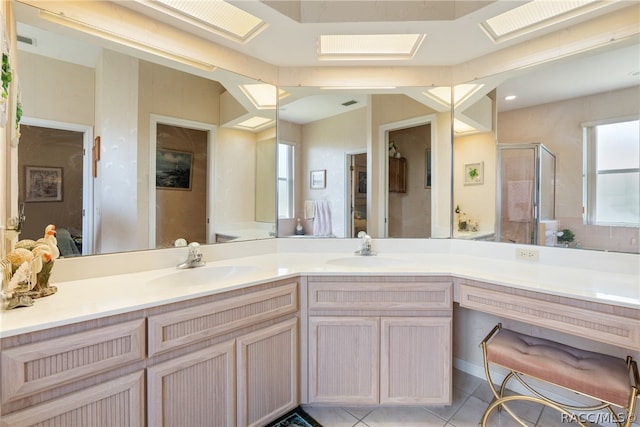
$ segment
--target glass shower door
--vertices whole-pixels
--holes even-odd
[[[526,244],[538,244],[538,227],[541,220],[547,221],[555,219],[555,156],[541,144],[498,144],[498,181],[496,241]]]

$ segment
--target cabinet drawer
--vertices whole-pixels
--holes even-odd
[[[309,293],[309,309],[314,310],[365,310],[369,311],[402,310],[448,310],[452,308],[452,284],[448,282],[361,282],[354,283],[346,282],[317,282],[309,281],[308,287]]]
[[[94,375],[132,362],[144,359],[145,340],[144,319],[128,322],[17,347],[2,351],[2,402],[7,402],[57,386]]]
[[[140,371],[63,397],[10,414],[3,414],[0,427],[47,426],[82,426],[105,427],[115,426],[122,427],[139,427],[144,426],[145,415],[144,394],[144,372]]]
[[[151,316],[148,319],[149,334],[148,351],[150,356],[212,337],[236,329],[252,325],[283,315],[298,311],[297,283],[292,283],[287,285],[209,303],[182,310]]]
[[[539,300],[525,296],[515,295],[464,285],[460,285],[460,306],[539,326],[608,343],[630,349],[640,349],[640,320],[633,320],[629,318],[559,303]]]

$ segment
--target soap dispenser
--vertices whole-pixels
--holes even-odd
[[[300,218],[297,218],[297,225],[295,231],[295,235],[304,235],[304,231],[300,221]]]

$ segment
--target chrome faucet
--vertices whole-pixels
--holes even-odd
[[[191,242],[188,246],[189,251],[187,260],[177,266],[178,269],[183,269],[199,267],[204,266],[206,263],[203,258],[199,243],[195,242]]]
[[[361,248],[354,253],[364,256],[369,256],[376,255],[376,252],[372,251],[372,240],[370,236],[364,231],[360,231],[358,234],[358,238],[362,239],[362,243]]]

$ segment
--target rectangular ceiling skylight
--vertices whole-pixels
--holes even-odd
[[[322,60],[404,60],[413,58],[425,38],[425,34],[374,34],[372,35],[320,35],[318,42],[318,58]]]
[[[199,27],[238,42],[243,43],[249,40],[269,25],[257,17],[245,11],[222,0],[197,1],[193,0],[137,0],[162,12],[191,23]]]
[[[264,83],[262,84],[246,84],[240,85],[240,88],[257,109],[276,109],[278,94],[282,94],[282,90],[279,91],[274,85]]]
[[[608,1],[594,0],[532,0],[532,1],[484,21],[480,25],[494,42],[499,42],[513,38],[577,16],[612,3]]]

